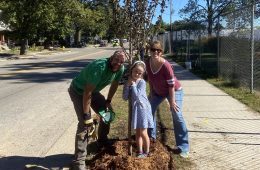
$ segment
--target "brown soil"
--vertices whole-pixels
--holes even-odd
[[[150,152],[149,156],[146,158],[137,158],[135,152],[136,154],[136,149],[134,145],[133,146],[133,152],[132,150],[133,156],[129,156],[128,153],[128,141],[126,140],[122,140],[120,141],[118,140],[113,143],[112,147],[102,149],[91,161],[92,162],[89,167],[92,170],[112,169],[115,170],[141,170],[139,169],[146,170],[158,170],[175,169],[173,164],[172,157],[171,157],[169,152],[165,149],[161,143],[157,141],[158,142],[151,143]]]

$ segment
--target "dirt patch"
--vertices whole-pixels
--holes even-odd
[[[88,166],[92,170],[112,169],[129,170],[141,170],[139,169],[146,170],[156,169],[160,170],[171,169],[175,169],[173,165],[173,162],[169,152],[165,149],[161,143],[157,141],[158,142],[151,143],[150,152],[149,156],[146,158],[137,158],[135,152],[136,154],[136,148],[134,144],[133,145],[133,156],[129,156],[128,153],[128,141],[126,140],[118,140],[113,143],[112,147],[102,149],[91,161],[92,163]]]

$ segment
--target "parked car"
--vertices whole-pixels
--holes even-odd
[[[100,45],[98,46],[102,47],[106,47],[108,43],[108,41],[106,40],[101,40],[100,43]]]
[[[113,39],[112,42],[113,47],[118,46],[119,46],[120,41],[118,40],[120,39]]]

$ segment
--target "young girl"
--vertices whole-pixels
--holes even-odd
[[[132,66],[130,69],[130,73],[128,81],[125,84],[123,90],[123,99],[127,101],[130,91],[131,93],[132,117],[132,120],[131,125],[133,129],[136,129],[136,141],[138,153],[137,152],[137,157],[139,158],[143,158],[147,157],[149,153],[150,143],[149,137],[147,132],[147,128],[153,128],[154,124],[151,110],[151,106],[147,97],[146,92],[146,83],[143,78],[143,76],[145,72],[145,63],[141,61],[136,61]]]

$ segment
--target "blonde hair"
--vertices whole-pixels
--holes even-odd
[[[143,65],[141,66],[145,69],[143,70],[146,71],[146,66],[144,62],[142,61],[135,61],[131,67],[130,70],[132,71],[135,66],[136,66]]]
[[[146,66],[144,62],[142,61],[135,61],[131,67],[130,68],[130,76],[132,76],[132,70],[137,66],[141,66],[144,70],[142,77],[144,77],[144,76],[146,72]]]
[[[154,48],[159,49],[163,51],[163,48],[161,42],[156,40],[157,41],[153,41],[150,46],[150,49]]]

